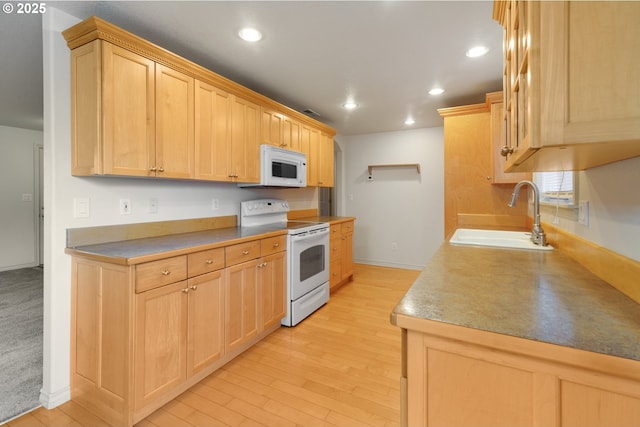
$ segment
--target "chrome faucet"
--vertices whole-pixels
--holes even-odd
[[[546,236],[544,231],[540,224],[540,211],[539,190],[537,186],[534,182],[527,180],[521,181],[515,186],[510,203],[507,205],[510,207],[515,207],[519,191],[523,185],[528,184],[533,189],[534,197],[534,222],[530,240],[535,244],[541,246],[547,246]]]

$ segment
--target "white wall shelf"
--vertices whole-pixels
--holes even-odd
[[[374,168],[402,168],[404,167],[415,168],[418,174],[422,173],[421,172],[419,163],[412,163],[408,164],[386,164],[368,165],[368,172],[369,176],[371,176]]]

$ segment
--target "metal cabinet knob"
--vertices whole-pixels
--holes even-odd
[[[191,289],[195,291],[196,289],[197,291],[197,285],[193,285],[192,287],[191,285]]]
[[[205,263],[209,265],[213,263],[214,262],[210,259],[206,259],[208,260],[205,260]]]
[[[501,148],[500,153],[505,158],[512,154],[514,150],[506,145]]]
[[[249,253],[249,251],[245,250],[246,251],[242,251],[243,256],[244,255],[248,255]]]
[[[162,275],[166,276],[170,275],[171,272],[168,270],[164,270],[160,273],[162,273]]]

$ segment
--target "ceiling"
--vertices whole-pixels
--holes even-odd
[[[502,28],[491,18],[493,2],[489,1],[291,1],[49,1],[46,7],[55,7],[81,19],[95,15],[292,108],[299,111],[309,109],[320,115],[317,119],[334,127],[341,136],[439,126],[443,123],[435,109],[484,102],[485,93],[502,89]],[[0,125],[42,130],[42,33],[40,16],[20,16],[3,13],[0,17],[0,95]],[[255,26],[265,37],[255,44],[248,44],[236,36],[243,26]],[[464,53],[477,43],[489,47],[489,53],[479,58],[467,58]],[[341,107],[350,97],[360,106],[351,112]],[[427,91],[435,86],[446,89],[443,95],[431,96]],[[408,116],[414,117],[415,124],[410,126],[403,124]]]

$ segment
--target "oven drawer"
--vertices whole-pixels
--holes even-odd
[[[188,254],[188,276],[192,277],[221,269],[225,267],[225,255],[224,248],[219,248]]]
[[[261,242],[261,256],[266,256],[275,253],[284,251],[287,249],[286,244],[286,235],[281,235],[283,236],[278,236],[270,238],[262,239]]]
[[[135,266],[135,288],[137,293],[183,280],[187,278],[187,256],[185,255],[139,264]]]
[[[261,256],[261,244],[260,240],[257,240],[225,247],[225,251],[226,267],[237,264],[250,260],[258,258]]]

